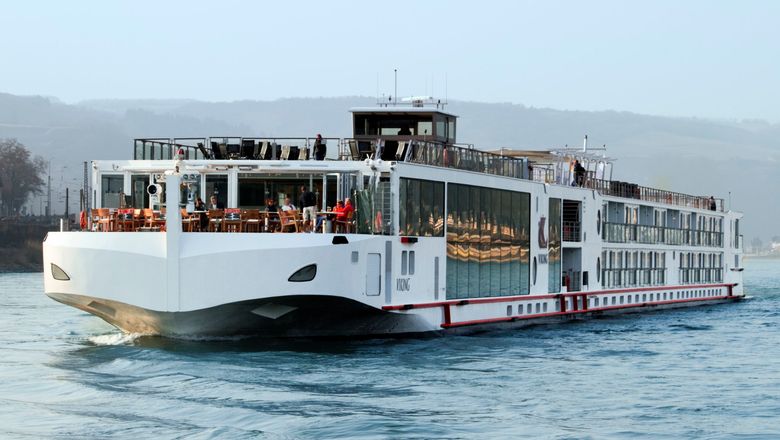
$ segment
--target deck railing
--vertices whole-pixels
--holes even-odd
[[[223,137],[202,138],[156,138],[136,139],[134,143],[134,160],[170,160],[176,158],[179,152],[184,160],[220,159],[252,159],[311,160],[314,138],[304,137]],[[555,182],[555,171],[542,165],[529,164],[528,158],[508,156],[486,152],[466,144],[446,145],[438,142],[411,140],[406,142],[398,141],[398,150],[389,156],[394,160],[456,169],[549,183]],[[603,195],[724,212],[724,199],[714,199],[704,196],[695,196],[643,186],[625,182],[596,179],[588,176],[582,183],[583,187],[593,189]],[[360,141],[349,138],[322,138],[327,146],[335,147],[339,160],[362,160],[368,157],[372,158],[387,157],[384,151],[378,151],[376,141]]]
[[[631,243],[679,245],[723,247],[724,234],[720,232],[644,225],[605,222],[602,232],[602,240],[613,243]]]
[[[642,186],[626,182],[614,181],[598,179],[587,179],[582,186],[594,189],[603,195],[634,199],[659,203],[669,204],[699,209],[703,209],[724,212],[724,203],[723,199],[711,199],[705,196],[695,196],[664,190]]]

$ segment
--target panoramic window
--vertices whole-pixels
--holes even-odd
[[[444,217],[443,213],[444,199],[444,184],[440,182],[434,182],[425,180],[401,178],[399,190],[399,235],[416,236],[439,237],[444,236]]]
[[[530,242],[528,233],[530,221],[530,194],[458,184],[448,184],[447,203],[448,208],[447,221],[447,299],[493,296],[504,296],[528,294],[530,289]]]

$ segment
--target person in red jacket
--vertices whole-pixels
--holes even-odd
[[[337,214],[336,221],[345,221],[349,220],[352,216],[354,212],[354,207],[352,206],[350,198],[345,198],[345,202],[343,207],[341,211]]]

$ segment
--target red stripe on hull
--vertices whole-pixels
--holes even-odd
[[[714,301],[729,299],[737,299],[742,298],[729,295],[722,296],[660,301],[601,307],[591,308],[583,310],[576,310],[527,315],[519,315],[508,317],[492,318],[445,323],[441,324],[441,328],[448,328],[497,323],[506,322],[561,316],[571,316],[602,311],[637,308],[637,309],[649,306],[664,305],[695,302]]]
[[[381,308],[386,311],[397,310],[406,310],[420,308],[431,308],[447,306],[461,306],[471,304],[479,304],[535,300],[564,298],[569,297],[627,293],[679,290],[727,287],[729,290],[729,297],[735,284],[707,284],[703,285],[689,285],[667,286],[606,290],[542,295],[524,295],[453,300],[416,304],[386,305]]]

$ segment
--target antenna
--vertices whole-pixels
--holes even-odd
[[[588,135],[587,134],[584,136],[583,147],[583,152],[587,152],[588,139]]]
[[[394,105],[398,104],[397,103],[397,69],[398,68],[394,69]]]
[[[448,77],[446,71],[445,74],[445,102],[448,102]]]

